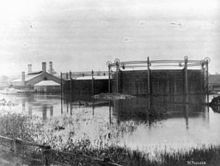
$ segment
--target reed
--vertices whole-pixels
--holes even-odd
[[[67,157],[65,157],[65,153],[69,153],[73,155],[77,155],[78,161],[83,163],[81,165],[91,165],[90,161],[85,159],[85,156],[89,156],[93,158],[99,158],[109,160],[116,163],[126,166],[191,166],[195,165],[216,166],[220,165],[220,146],[212,146],[200,148],[193,148],[189,150],[184,152],[180,151],[176,151],[171,153],[166,151],[157,153],[154,159],[150,158],[148,153],[143,153],[137,150],[132,150],[126,147],[121,147],[114,144],[107,144],[104,142],[108,141],[108,132],[106,137],[100,137],[99,144],[101,146],[95,146],[89,139],[85,138],[81,138],[77,140],[72,139],[76,135],[77,130],[71,131],[72,132],[66,140],[60,134],[58,138],[53,135],[48,133],[58,132],[55,125],[49,125],[53,127],[50,132],[46,131],[47,135],[45,135],[45,131],[43,129],[43,124],[24,115],[20,114],[7,114],[0,116],[0,133],[5,136],[15,138],[20,138],[24,140],[39,143],[45,143],[51,146],[52,150],[57,150],[62,156],[61,163],[64,159],[66,163],[73,162]],[[74,122],[66,117],[63,122],[64,129],[61,127],[60,132],[64,131],[66,125],[65,124],[77,126],[76,124],[71,124]],[[121,128],[116,128],[117,130],[123,132],[125,129],[127,132],[127,124]],[[53,161],[53,156],[51,156],[51,161]],[[59,124],[55,122],[51,124]],[[129,127],[132,124],[128,124]],[[76,129],[75,127],[70,129]],[[120,133],[116,133],[117,136]]]

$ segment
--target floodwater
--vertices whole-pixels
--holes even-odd
[[[76,135],[87,138],[94,142],[101,138],[106,138],[105,141],[121,146],[125,146],[131,149],[137,149],[144,152],[150,152],[152,153],[165,150],[168,151],[175,151],[188,150],[193,147],[202,147],[212,145],[220,145],[220,113],[216,113],[210,108],[204,104],[205,98],[204,96],[190,96],[187,104],[183,104],[181,96],[168,97],[166,96],[150,98],[138,97],[134,99],[111,101],[106,101],[92,100],[88,97],[79,98],[79,97],[64,99],[61,100],[61,96],[43,95],[0,95],[0,100],[5,99],[6,103],[0,102],[0,110],[1,112],[5,111],[23,113],[32,116],[38,116],[45,124],[45,126],[55,124],[50,122],[55,121],[65,128],[64,130],[55,132],[55,134],[65,137],[71,132],[71,127],[64,123],[64,119],[68,119],[77,124]],[[212,97],[210,96],[210,101]]]

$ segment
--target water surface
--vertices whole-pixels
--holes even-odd
[[[145,152],[165,151],[188,150],[193,147],[200,147],[212,145],[220,145],[220,114],[215,112],[204,104],[205,98],[204,96],[190,96],[190,100],[187,104],[183,104],[185,100],[180,96],[174,97],[167,97],[167,96],[148,98],[142,97],[138,97],[134,99],[126,100],[108,101],[92,100],[88,97],[81,97],[69,98],[61,100],[60,96],[40,95],[1,95],[0,99],[5,99],[6,103],[0,102],[0,112],[6,112],[4,111],[23,113],[32,116],[37,116],[49,127],[54,124],[54,121],[58,123],[62,126],[65,125],[65,129],[54,133],[63,137],[68,137],[73,129],[74,128],[66,123],[76,123],[73,127],[77,129],[75,134],[81,137],[85,137],[95,142],[101,138],[105,138],[106,142],[110,142],[122,146],[126,146],[132,149],[138,149]]]

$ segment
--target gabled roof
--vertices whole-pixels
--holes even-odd
[[[42,73],[44,71],[35,71],[37,72],[33,72],[26,74],[29,75],[34,75]]]
[[[26,75],[25,76],[25,81],[28,81],[34,78],[35,77],[39,76],[42,72],[42,71],[38,72],[35,72],[29,73]],[[19,78],[12,81],[13,82],[21,82],[22,81],[21,78]]]
[[[60,83],[60,78],[57,77],[49,73],[45,72],[41,72],[43,71],[39,72],[35,72],[30,74],[25,75],[25,81],[26,85],[35,84],[36,84],[41,81],[42,81],[46,76],[47,80],[52,80],[58,83]],[[14,81],[13,79],[12,84],[15,83],[17,84],[18,83],[22,82],[21,78],[15,80]]]
[[[42,72],[34,74],[29,75],[29,74],[25,76],[25,81],[28,81],[42,74]]]

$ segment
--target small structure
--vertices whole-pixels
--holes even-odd
[[[211,74],[213,75],[209,75],[209,91],[215,93],[220,92],[220,74]]]
[[[108,72],[104,71],[93,71],[89,72],[76,72],[62,73],[61,76],[62,80],[64,80],[62,85],[62,89],[64,94],[73,95],[91,95],[108,92],[108,78],[109,80]]]
[[[44,80],[34,85],[34,91],[38,93],[59,93],[60,91],[60,84],[54,81],[50,80]]]
[[[25,72],[22,72],[21,77],[20,79],[15,80],[11,82],[11,87],[13,87],[17,89],[33,90],[34,89],[38,91],[40,91],[44,88],[43,92],[51,91],[53,89],[57,92],[58,86],[60,87],[61,81],[57,76],[55,76],[56,73],[53,68],[52,62],[49,63],[50,65],[49,71],[46,70],[46,62],[42,62],[42,71],[32,72],[32,66],[30,63],[28,66],[28,74],[25,74]],[[53,88],[51,88],[52,86]]]

